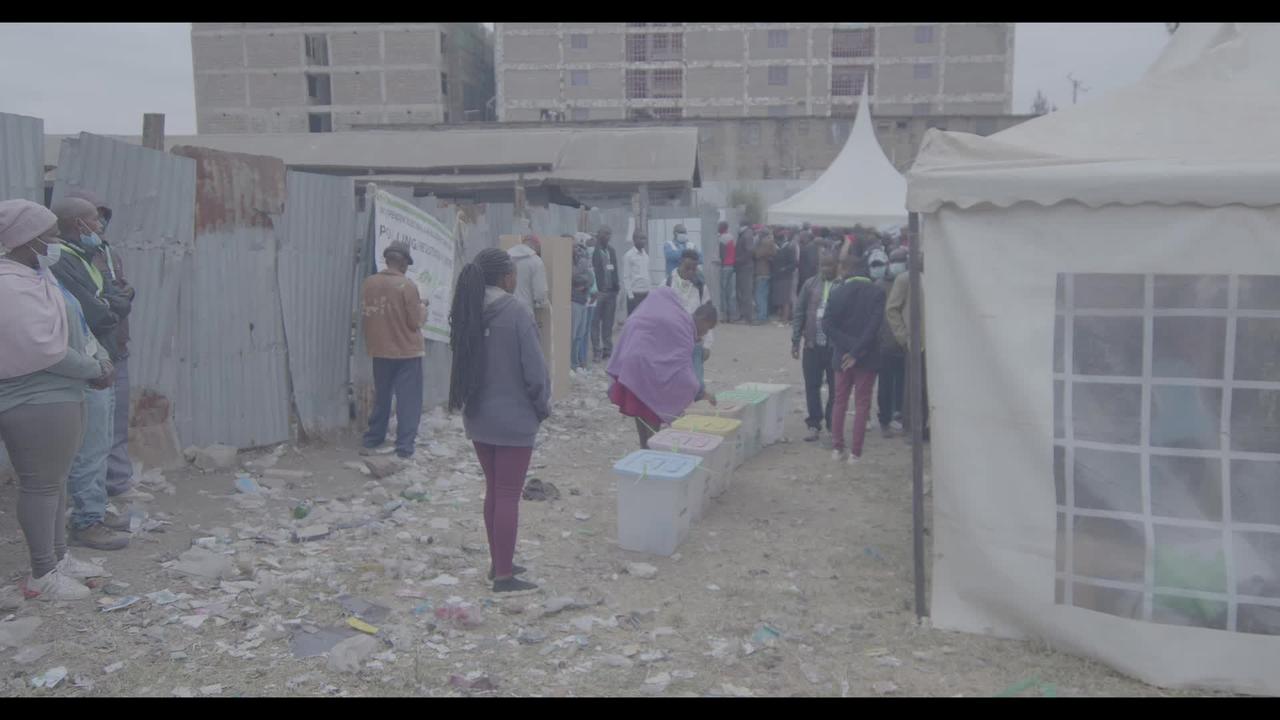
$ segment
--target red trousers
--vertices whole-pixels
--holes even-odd
[[[861,457],[877,371],[854,366],[848,370],[839,370],[838,365],[835,374],[835,396],[832,413],[832,427],[833,447],[837,450],[844,450],[844,426],[848,408],[850,391],[854,392],[855,413],[850,450],[852,456]],[[833,358],[833,362],[839,362],[839,356]]]
[[[532,455],[533,447],[496,446],[473,441],[477,456],[486,478],[486,492],[484,500],[484,518],[495,578],[511,577],[518,525],[518,506],[521,499],[526,474]]]

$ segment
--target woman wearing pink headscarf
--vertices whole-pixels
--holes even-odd
[[[108,357],[89,331],[77,302],[60,287],[49,271],[61,250],[54,214],[42,206],[26,200],[0,201],[0,245],[6,253],[0,260],[0,352],[0,435],[20,482],[17,517],[27,542],[32,565],[31,574],[21,585],[27,599],[52,600],[83,600],[91,593],[79,580],[105,574],[100,567],[73,558],[66,549],[66,479],[83,434],[84,394],[89,381],[100,381],[112,372]]]
[[[692,313],[686,310],[678,294],[669,287],[659,287],[651,292],[626,321],[606,371],[613,381],[608,395],[622,414],[635,418],[641,447],[646,449],[649,438],[665,423],[670,423],[690,404],[706,394],[700,374],[702,350],[697,344],[707,332],[715,327],[718,317],[714,306],[708,302]]]

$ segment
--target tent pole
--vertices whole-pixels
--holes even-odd
[[[910,213],[908,229],[909,247],[909,299],[908,398],[912,440],[913,544],[915,609],[918,620],[928,616],[925,594],[924,498],[923,477],[924,464],[923,449],[924,405],[922,388],[923,362],[921,327],[922,310],[920,299],[920,268],[919,263],[920,247],[919,219],[917,213]]]

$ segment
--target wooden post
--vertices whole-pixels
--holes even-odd
[[[924,417],[922,382],[924,370],[923,361],[921,323],[922,314],[920,284],[919,247],[920,239],[918,215],[912,212],[909,216],[909,310],[908,387],[909,418],[912,439],[913,541],[915,608],[918,620],[927,617],[924,532],[923,441]]]
[[[165,148],[165,115],[158,113],[146,113],[143,117],[143,129],[142,142],[143,146],[163,152]]]

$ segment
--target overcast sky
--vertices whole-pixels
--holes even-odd
[[[189,24],[0,24],[0,111],[42,117],[48,134],[76,133],[82,130],[104,134],[140,134],[142,113],[164,112],[168,134],[195,134],[195,122]],[[1066,76],[1071,72],[1090,90],[1080,95],[1080,103],[1138,79],[1169,39],[1163,24],[1047,24],[1019,23],[1015,41],[1014,113],[1027,113],[1038,88],[1061,108],[1071,104],[1071,85]]]

